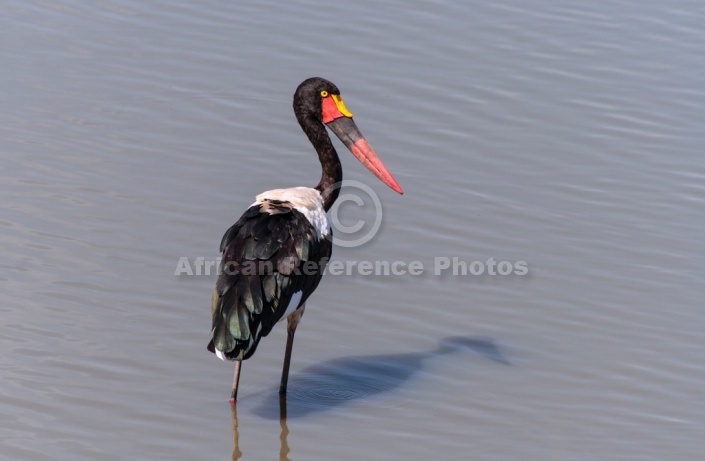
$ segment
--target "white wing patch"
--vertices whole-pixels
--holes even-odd
[[[291,203],[297,211],[301,212],[316,230],[319,238],[327,236],[330,232],[330,226],[323,205],[323,201],[319,192],[315,189],[304,187],[294,187],[294,188],[270,190],[257,195],[256,200],[252,205],[257,205],[261,204],[266,200],[277,200]]]
[[[292,297],[288,305],[284,314],[280,319],[279,322],[283,320],[289,315],[295,311],[299,306],[303,293],[302,291],[298,291],[292,295]]]
[[[222,360],[225,361],[226,358],[223,352],[223,351],[220,350],[216,348],[215,351],[217,357]]]

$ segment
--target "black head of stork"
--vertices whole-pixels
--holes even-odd
[[[342,169],[339,158],[325,127],[329,128],[364,166],[400,195],[402,190],[358,129],[340,96],[340,92],[334,84],[322,78],[310,78],[301,83],[294,94],[293,106],[297,120],[318,154],[322,169],[321,180],[315,188],[297,187],[267,191],[257,196],[256,200],[235,224],[227,230],[221,242],[221,265],[211,305],[213,337],[208,346],[220,359],[236,360],[230,403],[236,401],[241,363],[253,355],[261,338],[267,336],[277,322],[286,318],[288,335],[279,393],[285,394],[294,334],[308,298],[318,285],[332,250],[332,232],[325,213],[337,199],[342,178]]]
[[[337,154],[323,125],[327,126],[343,143],[359,161],[384,183],[398,193],[403,195],[403,191],[365,139],[353,120],[352,115],[345,107],[337,87],[332,83],[322,78],[314,77],[306,80],[300,84],[294,95],[293,106],[296,117],[303,130],[318,153],[322,168],[322,178],[316,189],[323,194],[325,211],[331,207],[338,195],[339,185],[342,180],[342,168]]]

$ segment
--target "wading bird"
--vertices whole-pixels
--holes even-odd
[[[306,301],[318,285],[332,250],[332,232],[326,214],[338,197],[342,176],[341,163],[325,127],[329,128],[362,164],[390,188],[402,195],[402,190],[364,138],[344,105],[337,87],[323,78],[310,78],[301,83],[294,94],[293,107],[298,122],[317,152],[322,169],[321,180],[315,188],[299,187],[272,190],[262,193],[236,223],[225,232],[220,245],[221,257],[220,272],[212,299],[212,339],[207,348],[221,359],[235,360],[235,367],[230,403],[236,402],[241,363],[253,355],[261,338],[268,335],[276,322],[287,318],[287,340],[279,394],[285,395],[295,330],[303,314]]]

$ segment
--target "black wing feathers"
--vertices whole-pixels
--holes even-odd
[[[301,306],[315,289],[319,282],[331,252],[331,242],[324,238],[319,240],[315,229],[305,217],[288,202],[272,200],[265,203],[252,206],[243,215],[224,235],[220,247],[222,253],[221,272],[217,281],[212,304],[213,338],[208,347],[213,353],[216,348],[224,352],[226,357],[232,359],[247,359],[253,354],[260,339],[268,334],[275,323],[281,319],[293,295],[302,290]],[[304,269],[304,263],[312,261]]]

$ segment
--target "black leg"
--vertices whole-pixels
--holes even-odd
[[[286,393],[291,356],[295,331],[302,316],[303,316],[305,305],[303,305],[287,317],[287,340],[280,388],[279,393],[284,394]]]
[[[235,367],[233,379],[233,385],[231,394],[230,403],[233,404],[236,402],[237,398],[238,385],[239,383],[240,370],[242,362],[238,359],[235,363]]]

